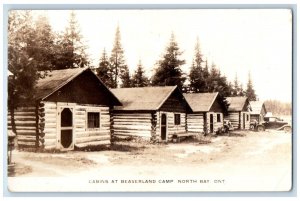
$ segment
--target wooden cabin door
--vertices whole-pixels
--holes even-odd
[[[203,116],[204,127],[203,125],[204,134],[207,134],[208,133],[208,129],[207,124],[208,126],[207,117],[207,113],[204,113]]]
[[[245,122],[246,118],[245,117],[245,113],[243,113],[243,129],[245,129]]]
[[[210,133],[213,133],[214,129],[213,116],[213,114],[210,114]]]
[[[241,117],[242,113],[240,111],[238,114],[238,129],[242,129],[242,118]]]
[[[60,143],[63,148],[64,149],[68,149],[73,148],[73,113],[71,109],[72,108],[62,108],[60,116]]]
[[[161,140],[166,140],[167,128],[167,119],[166,114],[162,114],[161,117]]]

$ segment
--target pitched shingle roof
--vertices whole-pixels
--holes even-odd
[[[43,99],[50,95],[72,80],[84,71],[88,69],[86,68],[75,68],[73,69],[55,70],[47,73],[47,76],[44,78],[42,78],[37,81],[36,88],[35,99]]]
[[[194,113],[195,112],[205,112],[209,111],[214,102],[218,95],[218,92],[214,92],[216,93],[194,93],[184,94],[184,96],[188,103],[191,107]]]
[[[165,86],[163,87],[150,87],[128,88],[123,88],[111,89],[111,90],[114,94],[121,102],[123,106],[118,106],[114,108],[117,110],[128,110],[126,111],[142,110],[149,111],[158,110],[162,105],[168,98],[177,88],[177,86]]]
[[[264,109],[266,113],[266,109],[264,103],[265,102],[259,101],[250,101],[251,109],[252,109],[251,114],[260,114],[263,108],[263,111]]]
[[[243,97],[239,96],[241,97],[226,97],[226,101],[227,100],[229,105],[228,110],[229,112],[234,111],[243,111],[244,107],[248,105],[249,103],[248,99],[247,97]]]
[[[42,100],[46,98],[55,92],[60,89],[78,76],[82,73],[86,71],[88,71],[94,74],[98,79],[101,84],[104,85],[111,94],[118,105],[121,105],[120,101],[116,98],[113,94],[102,82],[91,70],[90,68],[72,68],[74,69],[55,70],[48,72],[45,78],[40,78],[37,82],[36,86],[35,97],[34,95],[35,100]]]

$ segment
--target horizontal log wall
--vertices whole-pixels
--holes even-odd
[[[197,113],[193,114],[187,114],[187,131],[190,132],[200,133],[204,133],[204,124],[203,113]]]
[[[36,119],[37,121],[36,112],[36,108],[34,107],[21,107],[14,110],[14,116],[17,135],[17,141],[19,148],[36,148],[37,142],[37,124]],[[12,113],[8,112],[8,117],[7,121],[8,125],[8,130],[12,130],[11,118],[11,114]]]
[[[239,117],[240,113],[238,112],[228,112],[228,115],[224,118],[230,121],[233,128],[235,129],[239,129],[240,124],[239,119],[240,121]]]
[[[105,145],[109,145],[111,141],[110,118],[110,114],[109,107],[90,105],[80,105],[76,104],[74,110],[74,126],[73,124],[74,132],[75,146],[79,148],[82,148],[90,146]],[[87,113],[90,112],[100,112],[100,128],[87,128]]]
[[[35,107],[19,108],[15,111],[15,120],[18,138],[18,146],[21,148],[39,148],[47,150],[56,149],[60,149],[61,147],[58,141],[60,133],[60,128],[58,116],[58,108],[57,103],[44,101],[39,104],[37,112]],[[74,107],[73,113],[74,117],[73,128],[74,142],[75,146],[82,148],[82,147],[100,145],[106,145],[110,144],[111,135],[110,124],[110,116],[109,107],[99,107],[92,105],[78,105],[74,104],[73,109]],[[87,119],[87,112],[100,112],[100,128],[94,129],[88,129],[86,121]],[[8,130],[12,130],[11,123],[11,117],[9,112],[8,114]],[[61,103],[59,107],[65,107]]]
[[[245,128],[243,129],[247,129],[245,130],[250,129],[250,113],[248,112],[241,112],[241,122],[243,126],[243,114],[245,114]],[[247,119],[248,116],[248,121]]]
[[[168,139],[171,140],[173,136],[174,135],[178,135],[187,133],[186,132],[186,114],[184,113],[174,113],[168,112],[167,116],[168,120],[168,125],[167,129]],[[180,125],[175,125],[175,114],[180,114]]]
[[[231,123],[234,129],[250,129],[250,113],[248,112],[229,112],[228,116],[226,116],[226,119],[230,120]],[[247,115],[245,117],[245,128],[243,128],[243,114]],[[248,115],[248,119],[247,121],[247,117]]]
[[[217,115],[220,114],[220,122],[216,122],[215,125],[216,129],[221,128],[223,127],[224,123],[224,118],[223,113],[216,113],[216,118],[217,120]]]
[[[148,113],[114,113],[113,116],[113,132],[115,136],[137,136],[151,139],[152,135],[152,116],[150,112]]]
[[[213,114],[213,133],[215,133],[219,130],[217,129],[223,127],[223,114],[221,113],[207,113],[208,118],[207,116],[208,121],[206,122],[208,122],[207,129],[208,127],[208,132],[210,132],[210,128],[209,124],[210,120],[209,122],[210,118],[209,120],[210,115],[208,114]],[[220,122],[217,122],[217,115],[220,114]]]
[[[161,140],[161,131],[160,127],[161,123],[161,116],[163,113],[167,115],[167,136],[168,140],[171,140],[174,134],[175,135],[186,134],[187,130],[186,129],[186,114],[184,113],[172,112],[168,112],[160,111],[157,116],[158,120],[157,128],[156,133],[160,140]],[[175,118],[174,115],[176,114],[180,114],[180,125],[175,125],[174,118]]]

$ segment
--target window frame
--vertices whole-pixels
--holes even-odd
[[[101,111],[99,110],[87,110],[86,113],[86,125],[85,127],[87,131],[96,131],[101,129]],[[89,113],[98,113],[99,117],[99,127],[90,128],[89,125]]]
[[[175,126],[180,125],[181,125],[181,114],[179,113],[174,113],[174,125],[177,125]],[[178,119],[179,122],[176,121],[176,119]],[[176,118],[176,115],[177,117],[180,116],[178,117],[180,118]]]
[[[217,123],[220,123],[221,121],[221,113],[217,113]]]

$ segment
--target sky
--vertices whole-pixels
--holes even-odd
[[[199,38],[202,53],[209,63],[213,62],[228,79],[233,82],[236,74],[245,89],[250,71],[255,91],[260,100],[275,99],[290,102],[292,98],[292,16],[290,10],[284,9],[190,9],[177,9],[173,10],[75,10],[83,39],[87,46],[87,52],[94,66],[98,65],[104,47],[109,55],[113,46],[116,28],[119,24],[121,35],[121,42],[124,50],[125,58],[132,74],[135,70],[140,59],[148,76],[152,75],[157,62],[162,56],[173,32],[180,48],[183,52],[181,58],[186,59],[186,64],[181,68],[185,73],[189,72],[194,54],[194,49],[197,37]],[[70,11],[59,10],[44,11],[48,16],[54,31],[63,31],[68,22]]]

